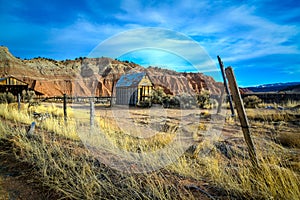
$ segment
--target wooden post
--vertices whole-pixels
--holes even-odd
[[[19,92],[17,96],[18,107],[18,111],[20,111],[21,107],[21,96]]]
[[[110,102],[110,107],[112,107],[113,103],[114,87],[115,85],[115,74],[113,74],[112,87],[111,95]]]
[[[64,118],[65,124],[67,121],[67,95],[65,94],[63,94],[63,104]]]
[[[90,127],[93,128],[94,126],[95,111],[94,102],[93,100],[90,100]]]
[[[32,136],[34,133],[36,123],[34,122],[32,122],[27,131],[27,135],[30,136]]]
[[[242,129],[246,143],[248,148],[251,161],[253,165],[254,166],[258,166],[258,163],[254,145],[252,141],[250,132],[248,119],[245,110],[238,86],[236,82],[235,76],[232,68],[231,67],[227,67],[226,69],[226,73],[231,91],[233,95],[233,99],[235,103]]]
[[[227,92],[229,102],[232,115],[233,116],[235,116],[234,108],[232,102],[231,94],[230,93],[226,79],[226,78],[223,62],[221,60],[220,56],[217,56],[221,71],[223,79],[225,90],[226,88],[226,94]]]
[[[221,88],[221,92],[220,97],[218,100],[218,104],[217,113],[218,115],[221,111],[223,100],[224,92],[224,88]]]

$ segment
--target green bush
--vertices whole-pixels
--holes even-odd
[[[152,95],[151,102],[154,104],[163,104],[163,99],[167,96],[164,91],[163,88],[159,87],[158,88],[152,91]]]
[[[192,96],[188,94],[183,94],[179,96],[180,100],[180,107],[185,109],[186,108],[190,108],[197,105],[197,101],[196,101],[195,97]]]
[[[7,104],[14,102],[15,100],[14,95],[12,93],[8,92],[9,93],[0,93],[0,103],[9,103]]]
[[[167,96],[162,97],[162,98],[161,102],[164,108],[170,108],[171,95],[170,97],[169,95]]]
[[[162,98],[162,104],[164,108],[181,108],[185,109],[187,108],[191,108],[191,107],[196,105],[196,101],[195,101],[194,97],[184,94],[183,95],[171,96],[166,96]]]
[[[170,95],[167,95],[162,87],[159,87],[152,91],[152,96],[151,100],[152,104],[162,104],[164,108],[191,108],[191,107],[196,105],[196,101],[194,97],[188,94],[183,94],[174,96]]]
[[[180,108],[181,103],[180,98],[181,97],[175,96],[173,97],[171,97],[170,100],[169,105],[170,103],[170,108]]]
[[[252,96],[248,96],[243,99],[244,104],[246,108],[254,108],[258,107],[258,106],[262,101],[260,98],[254,95],[250,95]]]
[[[34,97],[35,97],[35,92],[33,91],[27,91],[23,90],[22,93],[23,98],[24,102],[31,103],[32,102]]]
[[[209,108],[212,106],[210,106],[212,102],[211,103],[210,96],[210,92],[207,90],[202,90],[200,94],[197,95],[197,103],[200,109],[201,108]]]
[[[145,99],[147,100],[140,101],[138,105],[140,107],[148,108],[152,106],[151,100],[149,99]]]

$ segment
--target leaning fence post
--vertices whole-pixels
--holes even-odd
[[[230,89],[232,93],[232,95],[238,114],[242,129],[247,146],[249,151],[249,155],[253,166],[258,166],[258,162],[256,154],[254,145],[252,141],[250,132],[248,119],[245,110],[243,103],[238,86],[236,82],[235,76],[232,68],[231,67],[227,67],[226,69],[226,73],[229,84]]]
[[[65,94],[63,94],[63,106],[64,118],[65,124],[67,121],[67,95]]]
[[[226,94],[227,92],[229,102],[232,115],[233,116],[235,116],[234,108],[233,107],[231,95],[230,93],[226,79],[226,78],[223,62],[221,60],[220,56],[217,56],[221,71],[223,79],[224,86],[226,90]],[[222,96],[221,97],[222,99]]]

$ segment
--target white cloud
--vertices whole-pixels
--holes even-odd
[[[211,68],[215,66],[214,63],[208,55],[206,51],[197,43],[191,39],[184,35],[177,32],[165,29],[151,28],[143,28],[141,29],[136,29],[121,33],[110,38],[99,45],[89,56],[92,57],[98,57],[103,55],[108,57],[117,58],[128,53],[133,52],[144,52],[142,53],[137,53],[135,54],[145,59],[143,60],[149,60],[149,64],[151,65],[151,60],[156,65],[160,64],[163,65],[171,65],[175,66],[177,61],[177,65],[183,65],[177,60],[171,60],[175,57],[168,57],[162,52],[168,52],[173,55],[176,55],[191,63],[194,66],[203,68]],[[144,50],[148,50],[146,54]]]
[[[288,42],[299,34],[300,30],[296,26],[276,24],[276,23],[258,16],[254,15],[254,9],[249,9],[246,5],[238,8],[228,8],[222,13],[215,16],[213,21],[211,21],[209,26],[204,28],[205,31],[203,33],[203,27],[199,26],[198,31],[198,35],[204,35],[209,38],[199,42],[212,54],[222,54],[227,57],[227,60],[239,60],[253,58],[273,54],[282,54],[299,53],[299,47],[295,44],[286,45],[285,42]],[[221,24],[217,22],[216,24],[214,20],[219,18],[221,20]],[[192,34],[197,35],[197,30],[194,29]],[[209,28],[210,34],[206,32]],[[186,30],[190,30],[188,26]],[[209,39],[212,35],[213,39]]]

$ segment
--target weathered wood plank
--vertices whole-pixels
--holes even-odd
[[[238,86],[236,82],[235,76],[232,68],[227,66],[226,70],[226,74],[229,84],[230,89],[232,93],[232,95],[241,125],[245,140],[249,151],[249,155],[253,166],[258,166],[258,162],[255,149],[251,136],[248,119],[245,110]]]

